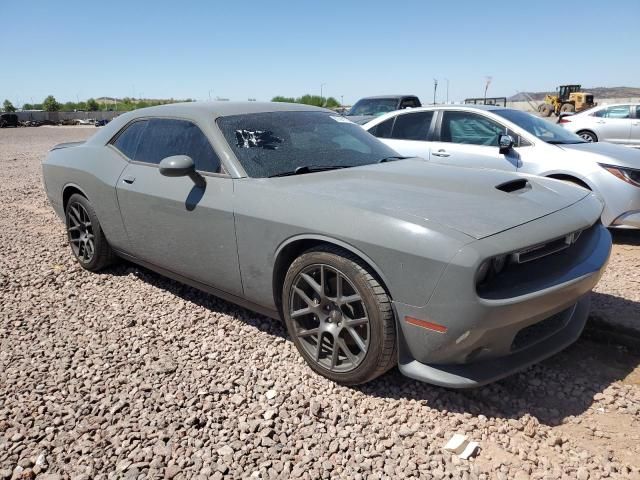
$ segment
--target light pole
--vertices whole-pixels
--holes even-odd
[[[486,80],[484,92],[484,103],[486,106],[487,91],[492,80],[492,77],[487,75]]]
[[[321,83],[320,88],[320,97],[322,101],[323,98],[323,87],[327,84],[325,83]]]
[[[449,79],[445,79],[446,81],[446,102],[448,105],[449,101]]]
[[[212,94],[213,89],[211,89],[208,91],[209,101],[212,101],[211,92]]]
[[[438,82],[437,79],[434,78],[434,87],[433,102],[434,106],[436,103],[436,95]]]
[[[341,95],[341,107],[344,108],[344,97],[345,96]]]

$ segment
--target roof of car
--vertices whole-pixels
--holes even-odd
[[[373,99],[383,99],[394,98],[413,97],[417,97],[417,95],[409,94],[391,94],[387,95],[383,95],[373,96],[364,97],[358,100]]]
[[[195,114],[200,115],[205,114],[214,118],[226,116],[279,111],[317,111],[330,112],[330,110],[309,105],[279,102],[238,102],[216,101],[214,102],[190,102],[166,104],[135,110],[136,116],[152,116],[156,115],[163,116],[178,114]]]

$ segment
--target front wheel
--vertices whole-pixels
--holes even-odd
[[[283,312],[288,332],[300,353],[314,371],[338,383],[352,385],[368,382],[391,368],[396,362],[396,343],[395,322],[390,300],[384,289],[360,259],[343,250],[331,246],[306,252],[295,260],[290,267],[285,278],[282,299]]]
[[[65,215],[68,240],[73,253],[79,264],[88,271],[98,271],[114,262],[115,255],[107,241],[91,203],[83,195],[73,194],[68,201],[65,211]]]
[[[577,133],[581,138],[590,143],[597,142],[598,140],[597,136],[593,132],[587,131],[579,131],[581,132],[577,132]]]

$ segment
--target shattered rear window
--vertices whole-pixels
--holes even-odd
[[[283,112],[280,111],[222,117],[217,120],[218,125],[236,156],[249,176],[263,178],[288,172],[302,166],[311,167],[324,167],[329,166],[344,167],[359,166],[377,163],[380,159],[397,154],[361,128],[343,118],[323,112],[313,112],[295,111]]]

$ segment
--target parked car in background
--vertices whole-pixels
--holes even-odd
[[[400,110],[408,108],[416,108],[421,106],[419,98],[414,95],[385,95],[381,96],[366,97],[359,100],[354,104],[345,116],[354,123],[363,124],[375,117],[391,111]]]
[[[94,124],[94,126],[99,127],[104,126],[109,123],[109,120],[107,119],[103,119],[101,120],[96,120]]]
[[[19,123],[17,114],[13,113],[4,113],[0,114],[0,128],[13,127],[18,127]]]
[[[640,228],[640,151],[606,143],[590,143],[555,124],[541,118],[522,111],[492,106],[459,105],[455,106],[426,107],[386,114],[362,126],[402,155],[423,157],[433,163],[488,168],[540,175],[574,183],[598,193],[606,202],[601,221],[607,226]],[[502,134],[505,144],[499,146],[499,139]]]
[[[589,294],[604,270],[611,248],[611,235],[599,222],[603,202],[594,194],[563,182],[515,173],[425,164],[422,159],[397,160],[394,151],[342,116],[327,110],[299,104],[206,102],[165,105],[137,110],[119,116],[85,142],[57,145],[42,163],[45,190],[55,211],[65,221],[71,251],[81,266],[94,272],[108,265],[116,255],[275,318],[283,318],[294,344],[313,370],[337,382],[353,385],[371,380],[398,363],[401,372],[415,379],[453,387],[473,387],[501,378],[561,350],[579,337],[589,313]]]
[[[558,122],[563,128],[576,134],[588,142],[607,142],[640,147],[640,103],[630,103],[626,104],[617,104],[598,106],[573,115],[561,117]]]

